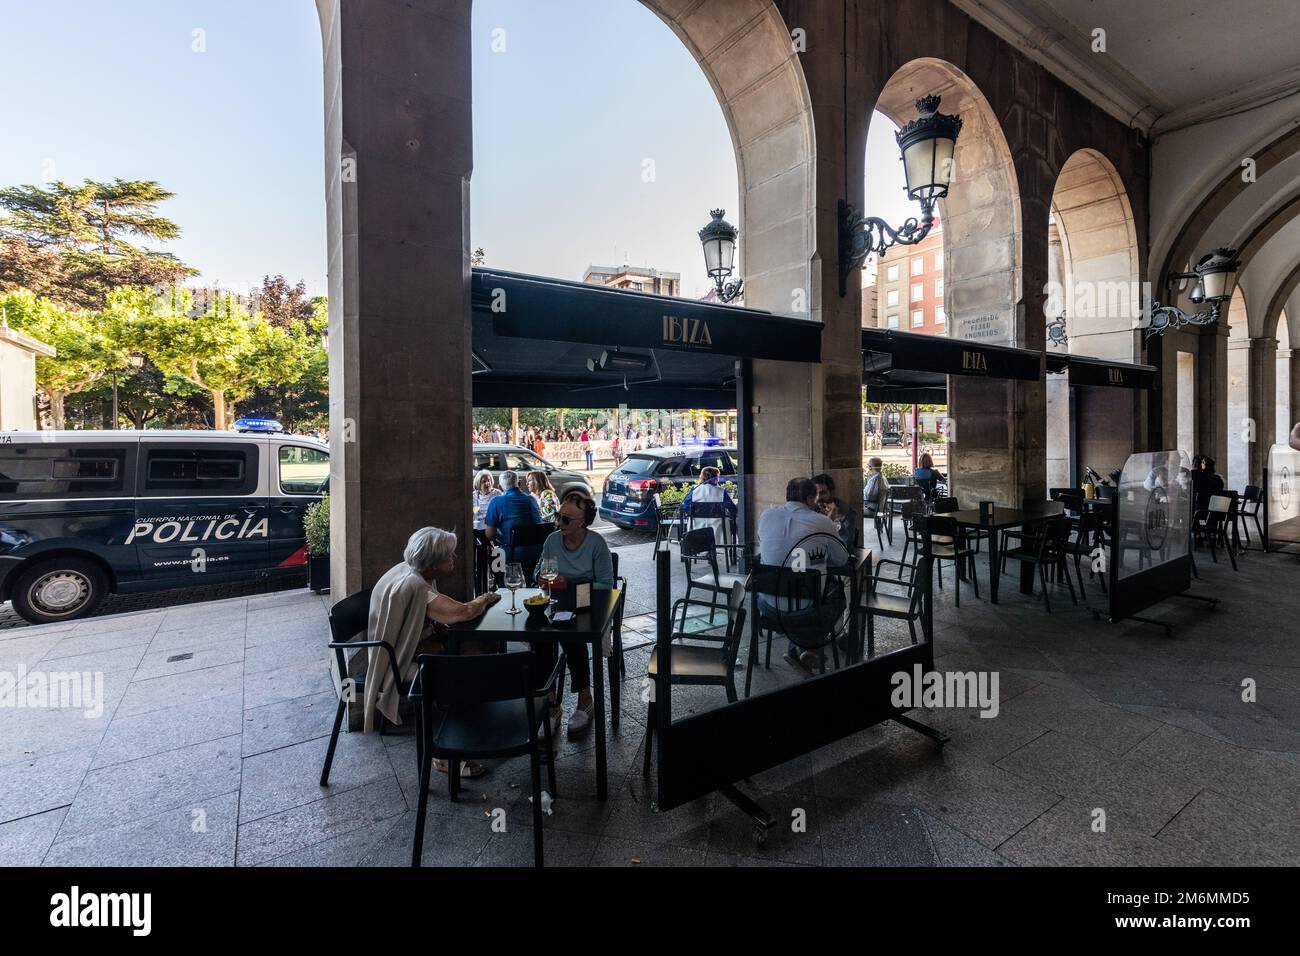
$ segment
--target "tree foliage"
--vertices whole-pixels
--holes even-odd
[[[111,289],[124,285],[170,285],[195,272],[168,253],[150,250],[130,240],[167,241],[180,235],[179,225],[157,213],[157,206],[174,195],[154,181],[115,179],[111,183],[86,180],[78,186],[58,181],[44,187],[29,184],[0,189],[0,283],[0,292],[25,288],[65,306],[83,309],[102,308]]]

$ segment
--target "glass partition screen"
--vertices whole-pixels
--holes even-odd
[[[1118,525],[1112,560],[1116,562],[1119,580],[1186,556],[1189,552],[1189,527],[1191,507],[1191,463],[1187,454],[1174,449],[1130,455],[1123,468],[1118,487]]]

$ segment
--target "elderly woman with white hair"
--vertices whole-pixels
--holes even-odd
[[[466,603],[439,592],[434,580],[455,570],[456,534],[437,528],[425,526],[410,536],[401,562],[385,573],[376,584],[371,595],[367,640],[381,640],[393,647],[403,682],[414,678],[418,653],[443,653],[445,644],[438,635],[450,625],[477,618],[501,598],[495,593],[485,593]],[[391,671],[388,655],[373,646],[369,652],[364,704],[364,731],[374,731],[378,715],[400,725],[398,679]],[[476,766],[464,769],[465,775],[476,776],[483,771]],[[445,762],[434,765],[445,772]]]

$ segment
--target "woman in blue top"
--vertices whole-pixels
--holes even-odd
[[[589,530],[596,517],[596,504],[584,491],[574,490],[566,494],[556,514],[558,530],[547,538],[543,546],[542,559],[556,558],[559,573],[569,582],[590,582],[595,590],[613,589],[614,579],[611,554],[602,536]],[[568,662],[571,686],[578,696],[578,706],[570,720],[568,730],[571,735],[582,733],[590,728],[594,706],[591,690],[590,663],[586,641],[562,641]],[[561,711],[553,696],[550,719],[554,730],[558,729]]]
[[[933,495],[937,481],[944,480],[944,475],[935,469],[930,454],[924,452],[920,457],[917,468],[913,471],[913,477],[919,487],[924,489],[928,498]]]

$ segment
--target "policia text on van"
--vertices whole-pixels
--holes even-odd
[[[306,562],[302,512],[324,492],[330,467],[327,446],[310,438],[195,431],[95,432],[0,432],[0,600],[11,600],[22,618],[37,624],[88,616],[108,592],[136,592],[300,573]]]

